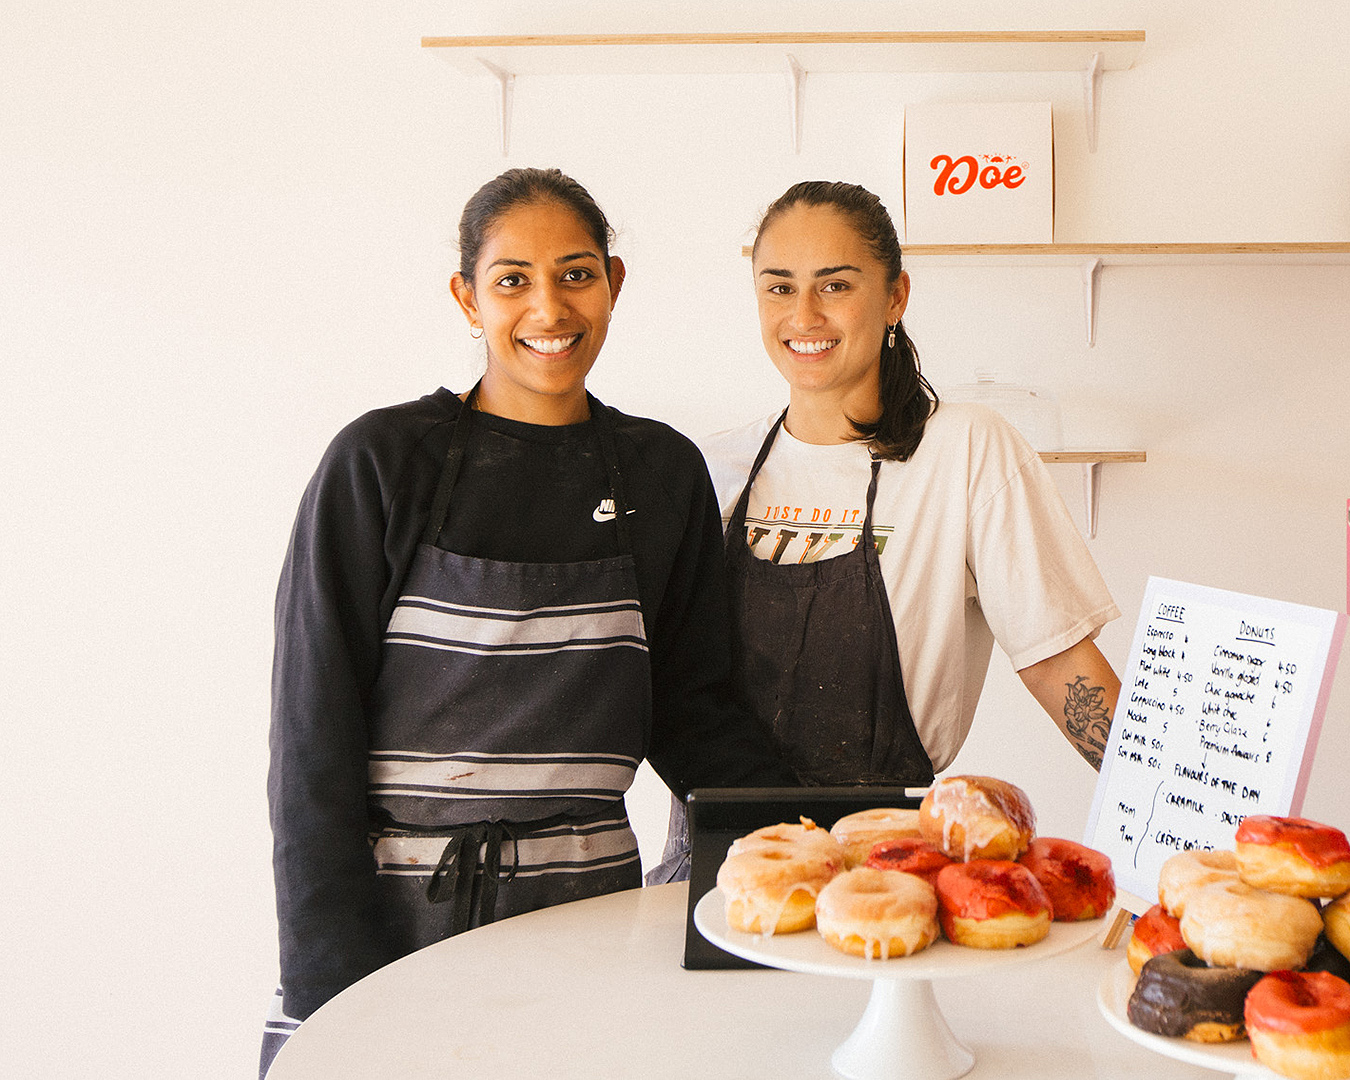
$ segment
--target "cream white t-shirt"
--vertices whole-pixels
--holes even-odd
[[[929,421],[918,449],[908,462],[883,462],[875,501],[873,527],[896,630],[905,691],[922,741],[937,772],[950,765],[969,732],[995,639],[1019,671],[1092,636],[1120,613],[1044,465],[1025,439],[996,412],[982,405],[943,402]],[[864,521],[872,458],[866,444],[815,445],[800,442],[782,428],[751,492],[745,527],[753,555],[783,563],[813,561],[846,553],[858,543]],[[707,439],[702,445],[718,495],[725,527],[775,415]]]

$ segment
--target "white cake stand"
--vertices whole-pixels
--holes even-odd
[[[1277,1074],[1253,1059],[1250,1042],[1245,1039],[1236,1042],[1206,1044],[1149,1033],[1133,1026],[1128,1019],[1127,1007],[1136,978],[1126,961],[1105,971],[1098,988],[1098,1005],[1103,1016],[1117,1031],[1132,1041],[1169,1058],[1230,1074],[1237,1080],[1253,1080],[1257,1078],[1282,1079]]]
[[[836,1049],[830,1060],[836,1072],[849,1080],[956,1080],[974,1067],[974,1053],[954,1036],[938,1006],[932,986],[933,979],[971,975],[1060,954],[1093,939],[1101,929],[1102,919],[1077,923],[1053,923],[1048,937],[1030,947],[1001,950],[962,948],[941,938],[915,955],[884,960],[856,958],[831,947],[815,931],[769,936],[733,931],[726,923],[724,898],[717,888],[700,898],[694,910],[695,925],[705,938],[727,952],[767,966],[801,973],[873,980],[869,1003],[851,1035]]]

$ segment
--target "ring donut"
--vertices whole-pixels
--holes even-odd
[[[1257,889],[1240,881],[1212,883],[1189,894],[1179,928],[1188,947],[1207,963],[1217,967],[1229,966],[1265,972],[1302,966],[1308,959],[1322,930],[1322,918],[1316,906],[1309,900]]]
[[[925,948],[935,940],[939,933],[936,895],[931,885],[914,875],[902,872],[859,867],[842,872],[825,885],[816,901],[816,923],[818,932],[831,945],[847,953],[871,959],[884,959],[910,955]]]
[[[1219,850],[1182,852],[1170,857],[1160,867],[1157,888],[1160,902],[1168,913],[1179,919],[1184,915],[1186,898],[1192,891],[1211,883],[1238,880],[1236,856],[1232,850]]]
[[[802,817],[799,823],[782,823],[763,827],[733,841],[728,850],[728,854],[739,854],[748,850],[767,848],[805,847],[843,859],[845,853],[832,835],[809,818]]]
[[[736,931],[773,935],[803,931],[815,925],[815,900],[823,886],[844,868],[843,851],[828,833],[805,818],[800,825],[786,824],[765,827],[734,841],[717,873],[716,884],[724,895],[727,924]]]
[[[1137,975],[1148,960],[1154,957],[1187,948],[1180,932],[1180,921],[1167,913],[1161,904],[1155,904],[1134,921],[1131,938],[1127,946],[1127,961],[1132,971]]]
[[[853,813],[840,818],[830,829],[831,834],[843,848],[849,868],[865,864],[873,847],[880,842],[909,837],[917,838],[921,836],[918,820],[918,810],[911,808],[874,808]]]
[[[1263,977],[1262,973],[1231,967],[1210,967],[1187,948],[1151,957],[1143,965],[1127,1006],[1127,1017],[1132,1025],[1150,1033],[1208,1043],[1236,1041],[1244,1035],[1244,1001],[1249,990]]]
[[[1267,974],[1248,993],[1245,1005],[1245,1021],[1254,1056],[1262,1064],[1281,1075],[1299,1080],[1333,1080],[1350,1076],[1350,983],[1325,972],[1299,972],[1283,970]]]

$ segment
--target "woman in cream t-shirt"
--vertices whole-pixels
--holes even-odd
[[[797,184],[771,205],[760,224],[752,257],[763,345],[790,388],[788,409],[703,443],[722,508],[732,606],[733,668],[739,691],[804,782],[830,784],[881,782],[922,787],[953,761],[969,731],[995,640],[1005,650],[1026,686],[1082,756],[1099,769],[1121,684],[1092,639],[1119,612],[1036,452],[999,414],[978,405],[938,403],[900,322],[910,295],[894,225],[878,198],[856,185],[818,181]],[[651,882],[683,876],[684,808],[675,805],[666,856]]]

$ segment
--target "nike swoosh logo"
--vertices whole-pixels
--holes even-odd
[[[603,499],[593,512],[593,519],[597,522],[604,522],[613,520],[617,517],[615,505],[613,499]],[[625,510],[627,515],[634,513],[634,509],[629,509]]]

